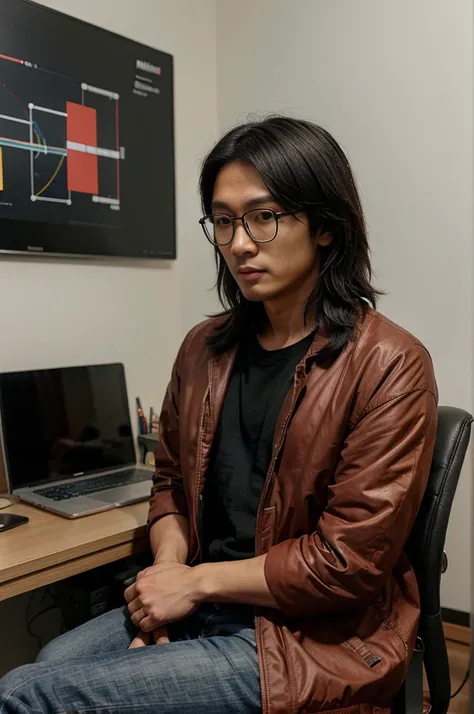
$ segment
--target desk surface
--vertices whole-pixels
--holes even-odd
[[[0,513],[12,513],[30,517],[29,523],[0,534],[0,601],[122,558],[146,549],[147,543],[145,528],[148,510],[148,501],[72,520],[61,517],[25,504],[16,504],[0,511]]]

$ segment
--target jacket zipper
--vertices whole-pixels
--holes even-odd
[[[255,556],[259,555],[257,547],[258,541],[258,530],[262,506],[265,500],[272,480],[274,475],[274,468],[282,447],[288,424],[294,412],[301,390],[298,386],[299,379],[305,369],[304,365],[300,363],[296,369],[296,376],[293,389],[292,401],[287,415],[283,423],[278,440],[274,442],[274,452],[268,472],[258,507],[257,512],[255,531]],[[256,635],[257,651],[260,672],[262,673],[261,681],[265,689],[265,696],[262,703],[262,710],[264,714],[269,709],[266,705],[270,698],[268,690],[268,678],[266,666],[263,656],[262,647],[258,646],[261,639],[261,633],[260,620],[257,615],[257,607],[255,607],[255,614],[254,619]],[[294,701],[294,697],[290,681],[291,700]]]
[[[199,533],[199,527],[200,503],[202,500],[201,487],[202,453],[202,440],[203,434],[207,400],[210,396],[210,383],[206,390],[203,400],[201,410],[201,416],[199,429],[198,444],[200,449],[198,455],[197,475],[196,486],[195,513],[194,523],[197,546],[197,552],[190,562],[190,566],[197,560],[198,556],[202,557],[201,550],[201,545]]]
[[[301,390],[298,387],[299,378],[305,366],[299,364],[296,369],[296,379],[293,388],[292,403],[282,426],[278,440],[274,442],[273,455],[262,492],[257,512],[255,531],[255,546],[256,556],[260,554],[257,551],[257,546],[258,528],[261,514],[262,506],[265,500],[272,480],[274,475],[274,468],[282,447],[288,424],[294,412],[298,399]]]

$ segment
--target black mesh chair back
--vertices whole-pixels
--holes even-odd
[[[421,507],[406,547],[406,551],[415,570],[419,586],[421,602],[421,614],[418,651],[410,668],[405,685],[396,702],[395,710],[407,714],[422,714],[422,678],[421,655],[424,663],[430,692],[432,714],[446,714],[450,702],[451,686],[449,664],[442,622],[440,596],[440,581],[447,564],[444,547],[450,513],[471,433],[472,415],[460,409],[451,407],[439,407],[439,419],[434,454],[428,483]]]

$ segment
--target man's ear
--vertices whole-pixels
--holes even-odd
[[[325,247],[331,244],[333,237],[331,233],[327,232],[325,233],[319,234],[316,238],[318,246],[322,246]]]

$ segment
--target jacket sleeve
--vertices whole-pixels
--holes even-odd
[[[399,374],[383,376],[378,387],[365,404],[346,438],[334,476],[328,490],[328,503],[313,533],[275,545],[268,552],[265,565],[265,574],[269,588],[282,611],[288,616],[315,615],[351,609],[377,596],[384,582],[398,561],[416,517],[429,476],[437,425],[437,393],[430,360],[427,355],[418,360],[417,372],[429,371],[414,386],[413,380],[401,378]]]
[[[147,526],[148,530],[158,520],[166,515],[177,514],[189,517],[181,473],[180,456],[179,416],[180,394],[180,371],[186,347],[186,339],[180,350],[172,371],[172,376],[165,395],[160,416],[159,443],[155,455],[155,468]]]

